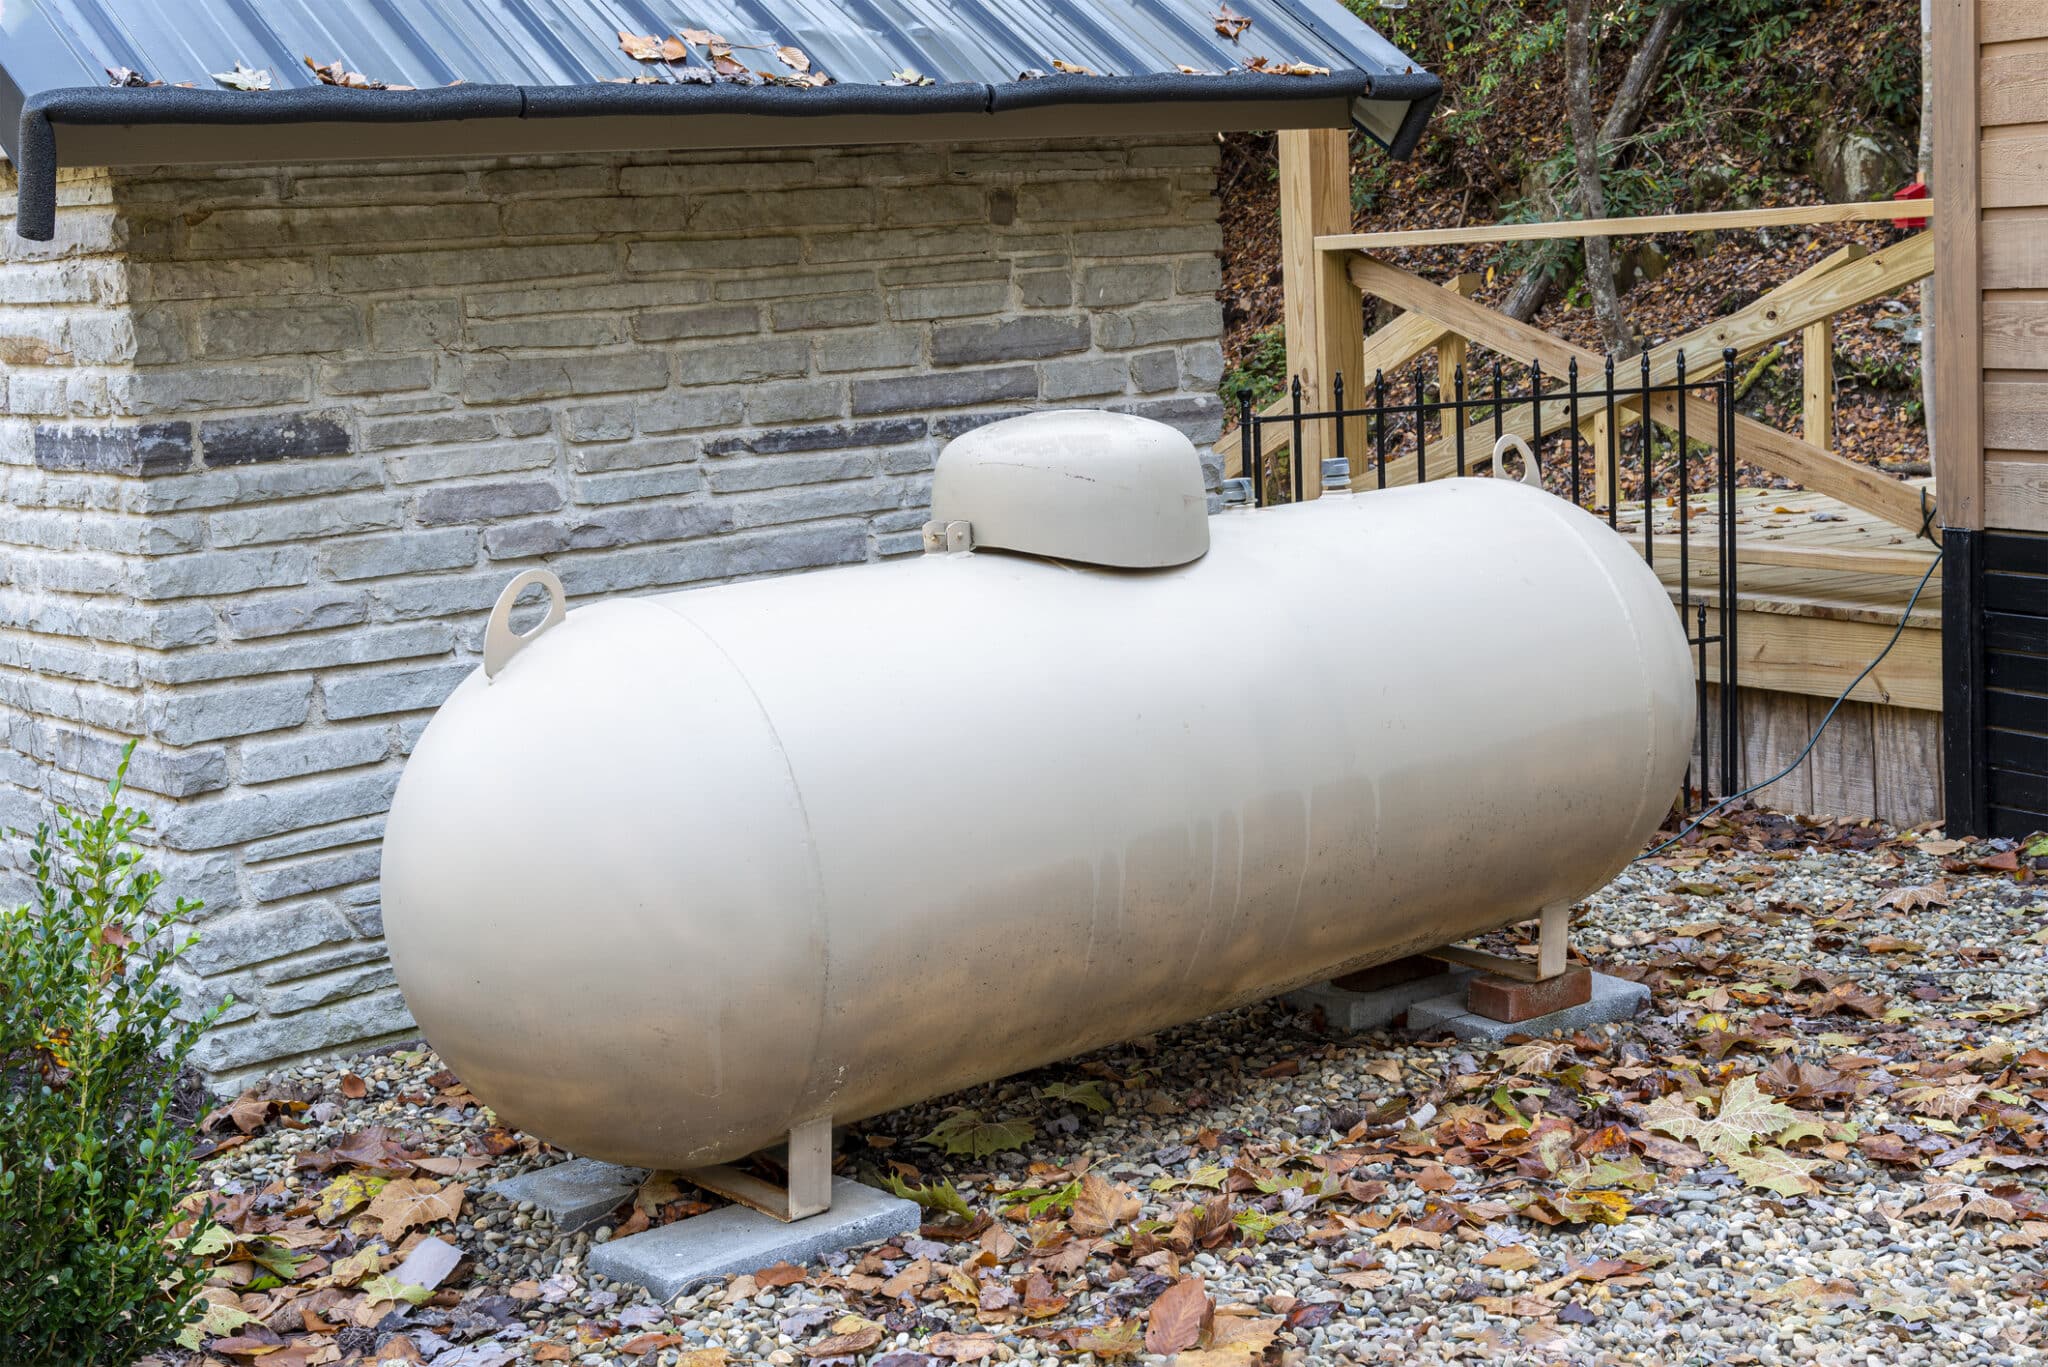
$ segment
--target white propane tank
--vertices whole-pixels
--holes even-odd
[[[591,604],[561,618],[560,587],[539,571],[556,600],[544,628],[513,638],[500,601],[481,668],[442,706],[407,765],[388,823],[383,872],[386,935],[407,1000],[428,1041],[503,1119],[578,1154],[665,1170],[729,1161],[779,1141],[801,1122],[855,1120],[1488,930],[1600,888],[1640,849],[1676,796],[1694,736],[1694,686],[1685,638],[1664,590],[1633,548],[1592,515],[1517,481],[1474,477],[1208,518],[1193,446],[1160,424],[1096,414],[1044,414],[962,437],[940,459],[924,558]]]

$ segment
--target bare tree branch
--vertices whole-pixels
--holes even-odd
[[[1606,218],[1601,151],[1593,110],[1594,69],[1591,40],[1591,0],[1567,0],[1567,93],[1577,173],[1577,205],[1581,219]],[[1597,236],[1584,239],[1586,279],[1609,355],[1620,356],[1631,350],[1631,333],[1620,306],[1611,239]]]
[[[1613,162],[1613,148],[1634,134],[1646,112],[1664,62],[1687,13],[1691,0],[1664,0],[1633,58],[1599,131],[1598,142],[1604,165]],[[1556,276],[1570,250],[1568,242],[1547,243],[1510,296],[1502,311],[1524,323],[1534,317],[1549,297]]]

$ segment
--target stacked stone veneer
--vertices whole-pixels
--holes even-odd
[[[1162,417],[1205,439],[1220,430],[1221,324],[1213,142],[611,156],[507,162],[223,169],[214,174],[76,174],[64,181],[58,241],[31,245],[12,235],[12,179],[0,180],[0,825],[32,828],[54,801],[95,800],[126,737],[141,737],[130,792],[151,813],[170,892],[205,900],[187,985],[195,1000],[235,999],[200,1058],[220,1078],[291,1056],[404,1034],[411,1026],[383,952],[377,879],[383,812],[430,711],[476,665],[486,610],[519,568],[551,565],[575,598],[656,590],[914,553],[937,450],[968,427],[1032,406],[1103,406]],[[5,896],[22,895],[24,850],[13,840],[0,860]]]

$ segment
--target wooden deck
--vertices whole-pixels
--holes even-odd
[[[1738,494],[1737,635],[1741,686],[1835,698],[1886,645],[1935,555],[1935,546],[1893,525],[1815,492],[1744,488]],[[1936,711],[1941,708],[1941,581],[1938,573],[1921,592],[1903,637],[1882,664],[1851,694],[1853,700]],[[1690,600],[1708,607],[1709,632],[1718,633],[1721,596],[1710,497],[1693,497],[1693,530],[1703,534],[1689,560]],[[1655,567],[1677,603],[1680,599],[1677,506],[1660,502],[1654,512]],[[1616,521],[1623,534],[1640,542],[1643,522],[1640,503],[1621,507]]]
[[[1746,488],[1738,493],[1737,633],[1744,785],[1760,781],[1790,764],[1845,688],[1885,648],[1934,557],[1935,547],[1894,525],[1814,492]],[[1805,765],[1757,795],[1759,802],[1785,810],[1848,817],[1876,815],[1905,826],[1941,817],[1940,710],[1942,703],[1941,579],[1937,572],[1920,594],[1897,646],[1852,694]],[[1694,496],[1693,528],[1706,534],[1690,558],[1689,601],[1707,607],[1707,631],[1719,634],[1721,597],[1711,498]],[[1680,600],[1677,507],[1661,503],[1655,508],[1655,567],[1677,604]],[[1643,509],[1636,503],[1619,509],[1617,523],[1623,534],[1641,541]],[[1709,678],[1719,680],[1718,655],[1709,647]]]

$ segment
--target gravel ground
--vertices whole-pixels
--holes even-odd
[[[901,1179],[931,1202],[921,1235],[824,1266],[768,1269],[661,1304],[584,1273],[592,1233],[566,1236],[485,1185],[559,1156],[502,1129],[424,1049],[309,1065],[270,1078],[236,1114],[219,1116],[206,1174],[235,1233],[210,1296],[229,1312],[205,1355],[220,1363],[431,1362],[440,1367],[557,1361],[677,1364],[842,1362],[918,1367],[987,1360],[1162,1361],[1178,1346],[1181,1364],[1501,1361],[1818,1364],[2047,1362],[2048,1025],[2043,1024],[2048,863],[2007,841],[1968,845],[1873,826],[1815,827],[1753,812],[1709,827],[1705,840],[1630,868],[1579,912],[1575,941],[1595,965],[1651,985],[1652,1010],[1626,1026],[1496,1051],[1387,1033],[1336,1039],[1272,1002],[867,1121],[840,1142],[846,1169]],[[670,1186],[645,1191],[636,1223],[703,1210],[695,1192]],[[423,1305],[387,1294],[406,1253],[440,1275]],[[391,1190],[333,1194],[340,1179],[377,1173],[415,1184],[402,1211]],[[942,1126],[956,1137],[1020,1147],[948,1155],[926,1137]],[[463,1259],[451,1272],[431,1258],[445,1243]]]

